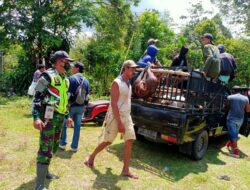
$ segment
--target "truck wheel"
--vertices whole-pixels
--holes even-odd
[[[198,133],[196,140],[193,142],[192,147],[192,153],[191,155],[192,159],[197,160],[201,160],[204,156],[207,150],[208,144],[208,134],[206,130],[202,131],[199,135]]]

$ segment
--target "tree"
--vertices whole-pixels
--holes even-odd
[[[201,1],[196,4],[191,4],[191,8],[188,9],[189,16],[181,16],[182,21],[183,20],[186,20],[186,25],[183,27],[182,32],[184,35],[184,36],[188,37],[189,40],[192,41],[194,40],[192,36],[192,32],[198,23],[209,18],[207,17],[213,13],[209,11],[205,11],[202,5]]]
[[[92,88],[97,92],[107,94],[109,89],[111,80],[118,75],[122,64],[126,57],[127,46],[128,42],[127,41],[128,29],[131,23],[132,18],[132,14],[130,8],[131,4],[139,1],[125,1],[121,0],[117,1],[113,0],[99,6],[97,6],[94,12],[94,23],[95,31],[93,37],[88,45],[86,58],[87,58],[89,67],[92,74],[93,79]]]
[[[23,71],[19,77],[23,80],[27,87],[31,78],[32,72],[29,72],[35,69],[35,64],[42,62],[44,58],[48,66],[51,53],[59,49],[69,51],[70,46],[75,34],[81,31],[83,22],[88,26],[89,26],[96,22],[95,12],[96,8],[104,6],[117,5],[116,9],[121,12],[123,11],[119,5],[129,2],[136,4],[140,1],[136,0],[131,0],[127,1],[123,0],[102,0],[98,1],[80,0],[34,0],[21,1],[15,0],[4,0],[0,5],[0,26],[2,27],[0,30],[1,34],[12,42],[19,43],[23,48],[25,52],[24,59],[19,62],[25,65],[15,69],[23,69],[23,67],[27,67],[31,68]],[[11,84],[19,88],[16,90],[20,91],[20,85],[16,83]]]
[[[154,10],[150,10],[152,11],[145,11],[140,15],[139,16],[134,18],[135,19],[133,23],[135,24],[131,25],[130,34],[127,41],[130,42],[132,38],[132,40],[131,47],[128,56],[136,61],[140,60],[139,59],[143,54],[147,46],[147,41],[151,38],[158,39],[157,45],[160,49],[160,50],[157,57],[160,60],[164,63],[166,60],[165,58],[169,55],[167,51],[166,50],[168,46],[174,42],[174,33],[167,25],[168,21],[162,18],[159,12]]]
[[[75,30],[76,32],[81,30],[81,22],[91,23],[91,13],[90,15],[91,5],[88,1],[78,0],[59,0],[55,1],[51,0],[36,0],[34,1],[30,0],[24,1],[12,0],[10,1],[4,0],[0,6],[0,24],[2,27],[2,34],[13,43],[17,43],[21,45],[25,52],[18,61],[21,63],[14,68],[19,71],[17,76],[13,76],[11,81],[12,81],[15,89],[20,92],[27,88],[32,77],[32,69],[34,72],[36,64],[41,63],[45,59],[48,66],[51,53],[59,49],[65,50],[69,50],[71,39],[72,41],[72,31]],[[20,81],[23,81],[24,86],[19,84]]]
[[[248,0],[210,0],[210,1],[218,6],[221,12],[221,15],[226,18],[230,20],[233,23],[243,24],[245,27],[245,33],[248,35],[250,35],[250,1]]]
[[[86,6],[87,2],[79,0],[62,0],[54,1],[50,0],[22,1],[12,0],[14,1],[3,1],[0,7],[0,22],[4,29],[6,35],[10,40],[15,41],[21,44],[33,64],[35,63],[41,62],[44,57],[48,60],[51,51],[60,48],[65,50],[69,50],[69,46],[72,36],[72,30],[81,31],[81,21],[90,23],[90,6]]]
[[[219,33],[219,30],[216,24],[213,20],[209,19],[207,19],[200,22],[195,26],[194,30],[195,34],[199,36],[205,33],[211,33],[213,35],[214,39],[216,39]]]
[[[216,25],[218,28],[221,34],[222,35],[227,38],[232,38],[232,34],[228,28],[224,26],[224,25],[222,21],[221,16],[218,14],[216,14],[212,19],[216,24]]]

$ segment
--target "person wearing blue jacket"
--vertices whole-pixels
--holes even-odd
[[[144,68],[148,66],[154,65],[155,66],[161,66],[160,62],[158,61],[156,57],[159,49],[156,46],[156,42],[159,40],[155,39],[149,39],[148,41],[148,45],[147,49],[144,54],[144,55],[137,63],[140,67]]]
[[[73,75],[69,77],[69,84],[70,82],[68,93],[69,91],[70,96],[69,100],[70,110],[69,114],[72,119],[73,117],[74,125],[74,130],[73,137],[71,145],[71,151],[76,152],[77,152],[80,135],[81,121],[84,114],[84,108],[87,104],[87,101],[90,89],[89,85],[89,81],[82,75],[84,69],[84,65],[79,62],[77,62],[72,65],[71,70],[71,71]],[[78,104],[76,101],[76,93],[78,86],[81,85],[81,82],[84,87],[86,92],[86,101],[82,104]],[[67,129],[66,124],[63,128],[59,147],[60,149],[65,150],[67,142]]]
[[[221,62],[220,67],[220,74],[218,78],[222,83],[227,84],[235,77],[236,69],[237,71],[237,66],[236,62],[234,58],[231,54],[227,53],[226,50],[225,45],[221,44],[217,46],[220,52],[220,58]]]

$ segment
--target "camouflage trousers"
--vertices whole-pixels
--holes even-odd
[[[52,120],[48,121],[41,132],[40,131],[39,145],[39,149],[37,158],[37,162],[40,163],[45,164],[49,164],[53,154],[58,150],[60,139],[61,131],[63,126],[64,118],[65,118],[63,114],[60,114],[55,112]]]

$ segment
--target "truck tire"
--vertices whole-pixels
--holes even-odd
[[[191,155],[192,159],[197,160],[201,160],[204,156],[206,153],[208,146],[208,134],[206,130],[203,130],[202,132],[198,134],[195,141],[193,142],[192,147],[192,153]]]

